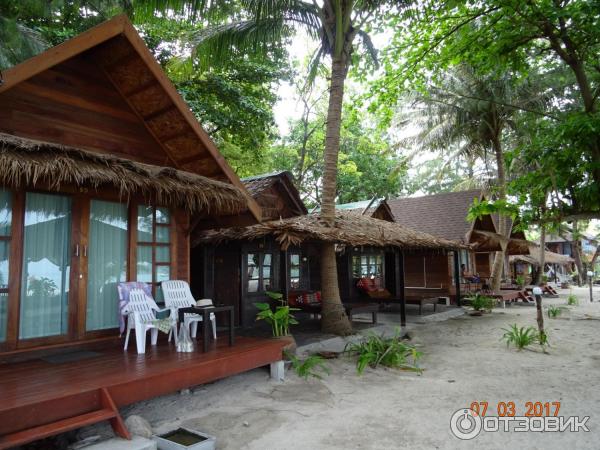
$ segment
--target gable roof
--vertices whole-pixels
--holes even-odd
[[[481,199],[483,195],[482,190],[470,190],[468,191],[453,192],[417,197],[391,199],[387,201],[396,222],[405,226],[446,239],[462,242],[468,242],[473,224],[467,221],[468,210],[475,198]],[[491,225],[490,231],[496,231],[491,218],[488,219]],[[489,229],[490,224],[486,224]]]
[[[395,221],[389,205],[385,198],[378,199],[374,198],[372,199],[336,205],[336,209],[360,215],[366,215],[375,218],[391,222]]]
[[[262,208],[262,215],[265,220],[291,216],[304,215],[308,213],[306,208],[294,183],[292,174],[288,171],[279,171],[255,176],[247,177],[241,180],[245,185],[247,190],[254,199]],[[287,211],[282,214],[282,209]]]
[[[260,208],[248,195],[242,182],[225,160],[168,78],[125,15],[120,15],[3,72],[0,87],[0,98],[5,103],[10,99],[14,102],[22,93],[35,89],[37,95],[63,109],[78,107],[86,114],[105,114],[107,130],[138,126],[146,141],[137,144],[141,151],[150,152],[148,142],[162,150],[161,163],[155,163],[233,184],[247,196],[248,208],[255,220],[260,220]],[[62,127],[38,131],[44,134],[43,140],[55,144],[70,145],[84,150],[105,153],[113,152],[119,156],[130,157],[111,150],[110,141],[103,141],[96,136],[90,137],[88,130],[77,129],[76,125],[69,127],[63,123]],[[97,80],[104,88],[117,92],[125,106],[122,112],[102,103],[102,92],[92,92],[98,102],[91,104],[79,95],[76,88],[84,89],[88,81],[70,67],[76,63],[89,66],[97,69]],[[3,108],[4,112],[0,114],[0,131],[27,138],[40,139],[41,135],[31,135],[26,123],[19,127],[10,123],[3,114],[10,114],[9,108]],[[60,95],[45,88],[43,81],[36,81],[36,77],[43,77],[45,72],[56,68],[63,74],[53,75],[52,81],[66,85]],[[88,145],[74,145],[69,140],[71,130],[87,136]],[[138,123],[125,124],[119,123],[119,118],[131,117],[137,118]],[[34,99],[27,107],[35,108],[37,103]]]

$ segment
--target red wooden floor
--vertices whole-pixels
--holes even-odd
[[[111,419],[111,411],[119,407],[191,386],[208,382],[253,369],[280,360],[284,342],[276,340],[238,337],[234,346],[228,347],[226,338],[220,338],[207,354],[198,350],[192,353],[177,353],[173,344],[153,347],[148,345],[145,355],[137,355],[134,344],[126,353],[120,348],[96,351],[96,355],[73,362],[49,362],[39,359],[26,362],[0,365],[0,449],[23,442],[47,436],[90,423],[99,418]],[[118,427],[120,420],[117,412],[112,412],[113,426]]]

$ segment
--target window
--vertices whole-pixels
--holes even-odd
[[[268,291],[272,289],[273,281],[273,258],[271,253],[254,252],[254,253],[247,253],[247,292],[251,293]]]
[[[362,254],[358,255],[353,255],[352,260],[352,264],[353,278],[377,277],[381,277],[383,273],[383,256],[380,254]]]
[[[289,254],[289,284],[290,289],[295,290],[300,289],[301,285],[301,271],[302,273],[301,264],[301,257],[300,253],[293,252]]]
[[[12,215],[11,192],[0,189],[0,342],[6,341],[7,327],[7,323],[9,272],[9,262],[10,242]]]
[[[153,294],[157,302],[162,302],[162,291],[157,288],[160,283],[171,278],[171,216],[168,208],[139,205],[137,217],[137,265],[136,269],[137,281],[151,283],[153,290]]]

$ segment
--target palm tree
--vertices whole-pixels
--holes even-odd
[[[517,132],[515,117],[521,111],[535,112],[534,108],[545,102],[545,96],[540,88],[527,83],[516,83],[509,73],[480,76],[468,65],[459,65],[444,76],[437,85],[431,85],[426,94],[418,96],[417,103],[423,106],[415,111],[422,117],[423,130],[417,137],[420,147],[438,151],[450,147],[454,149],[454,156],[474,160],[480,159],[488,163],[490,159],[495,165],[495,173],[490,183],[498,200],[507,200],[507,176],[505,164],[504,144],[515,138]],[[498,221],[498,232],[501,236],[501,251],[496,252],[492,270],[492,290],[499,290],[508,240],[513,226],[508,218],[501,215]]]
[[[326,0],[320,1],[286,0],[239,0],[244,11],[234,20],[200,30],[193,39],[194,53],[199,64],[210,64],[226,58],[234,52],[260,52],[268,54],[273,45],[280,45],[297,29],[303,29],[320,44],[311,61],[308,78],[314,78],[317,68],[322,61],[329,59],[330,67],[329,97],[327,114],[321,210],[320,214],[324,223],[330,226],[335,225],[335,204],[337,184],[337,170],[344,85],[356,46],[361,43],[365,52],[375,59],[375,50],[369,36],[365,31],[367,25],[380,16],[384,5],[396,10],[402,2],[386,0]],[[345,314],[340,298],[334,244],[322,244],[321,275],[323,295],[322,327],[324,331],[344,335],[351,332],[351,326]]]

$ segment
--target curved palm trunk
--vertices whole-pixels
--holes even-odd
[[[335,205],[337,174],[337,168],[340,138],[341,116],[345,81],[347,70],[345,58],[333,57],[332,62],[331,78],[327,119],[324,159],[325,164],[323,178],[323,188],[321,208],[321,217],[329,226],[333,226],[335,222]],[[339,289],[335,250],[334,243],[323,243],[321,250],[321,278],[323,305],[321,326],[323,331],[340,335],[348,335],[352,330],[341,301]]]
[[[546,233],[546,229],[542,224],[541,228],[540,239],[540,261],[539,259],[540,267],[536,277],[535,284],[540,285],[543,281],[544,270],[545,262],[545,251]],[[538,321],[539,323],[539,318]],[[544,330],[539,330],[542,331]]]
[[[499,138],[495,138],[493,142],[497,165],[498,196],[500,200],[506,200],[506,179],[503,155],[501,144]],[[493,292],[498,292],[500,289],[502,273],[505,259],[507,243],[502,243],[502,250],[496,252],[492,268],[491,279],[491,287]],[[508,221],[507,217],[499,214],[498,221],[498,233],[506,239],[510,237],[512,225]]]

